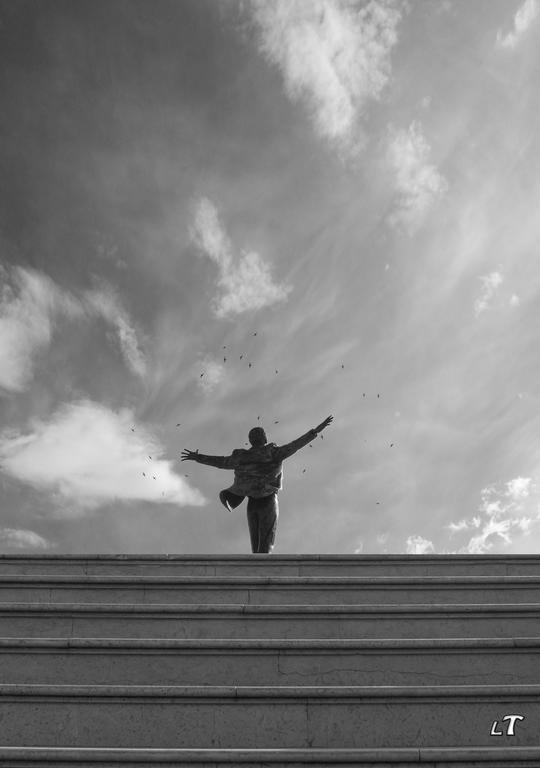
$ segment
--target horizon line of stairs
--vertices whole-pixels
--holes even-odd
[[[0,555],[0,767],[5,768],[188,766],[200,768],[312,768],[356,766],[363,768],[540,768],[540,555]]]

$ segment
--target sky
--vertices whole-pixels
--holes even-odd
[[[180,460],[182,448],[222,456],[245,446],[251,427],[263,425],[270,441],[282,446],[334,415],[323,435],[285,461],[275,553],[408,554],[508,554],[540,550],[539,280],[540,202],[540,0],[272,0],[0,0],[0,553],[250,553],[245,503],[230,513],[219,503],[218,492],[233,483],[233,472]]]

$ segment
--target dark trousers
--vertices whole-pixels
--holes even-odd
[[[252,553],[270,553],[275,541],[279,511],[277,492],[261,498],[248,497],[247,516]],[[220,493],[220,501],[227,500],[231,508],[237,507],[245,497],[237,495],[227,489]]]

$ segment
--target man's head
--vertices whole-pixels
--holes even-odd
[[[260,447],[266,445],[267,441],[267,437],[265,432],[262,427],[255,427],[250,430],[248,437],[249,441],[253,447]]]

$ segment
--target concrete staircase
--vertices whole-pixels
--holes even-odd
[[[31,556],[0,556],[0,767],[195,766],[199,768],[289,768],[421,766],[435,768],[540,768],[540,556],[267,556]]]

